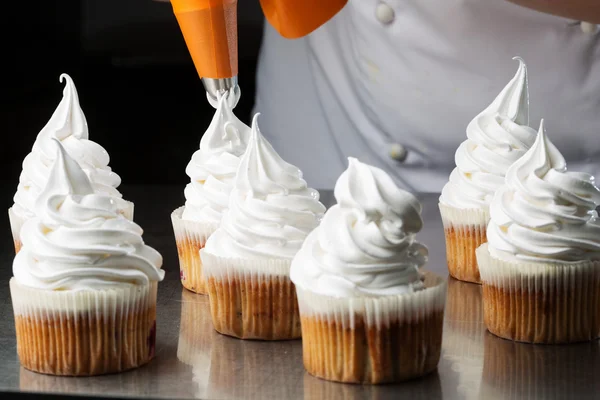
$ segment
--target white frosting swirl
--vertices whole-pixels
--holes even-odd
[[[162,258],[157,251],[145,245],[142,239],[142,230],[138,225],[119,214],[114,198],[105,194],[94,193],[92,185],[86,175],[75,161],[69,157],[64,148],[56,141],[58,149],[48,183],[36,204],[37,217],[28,220],[21,231],[22,249],[15,258],[13,265],[13,274],[20,284],[30,287],[47,290],[100,290],[135,284],[146,284],[163,279],[165,272],[161,270]]]
[[[303,180],[301,171],[296,167],[282,160],[260,132],[257,122],[258,113],[253,120],[252,131],[248,147],[241,160],[230,199],[229,208],[223,215],[220,226],[207,242],[204,251],[223,257],[250,259],[292,259],[300,248],[308,233],[316,227],[326,209],[320,202],[318,191],[307,187],[307,183]]]
[[[362,163],[350,157],[348,169],[339,177],[335,187],[335,196],[338,203],[327,211],[319,227],[312,232],[293,261],[290,272],[292,281],[299,287],[319,294],[337,297],[351,297],[392,295],[410,292],[424,288],[419,268],[427,262],[428,248],[415,241],[415,234],[422,229],[421,204],[412,194],[398,188],[390,177],[382,170]]]
[[[240,158],[246,149],[250,133],[250,128],[238,119],[233,113],[227,101],[227,96],[221,96],[216,112],[208,129],[203,136],[200,143],[200,149],[195,152],[186,169],[186,174],[192,179],[185,189],[186,203],[182,218],[187,220],[219,223],[223,212],[228,206],[231,191],[236,172],[240,162]]]
[[[529,120],[528,82],[526,65],[521,58],[515,57],[519,62],[517,73],[491,104],[468,124],[466,132],[468,139],[461,144],[455,154],[456,168],[451,172],[448,183],[444,186],[440,199],[442,204],[462,209],[473,208],[482,208],[487,209],[496,190],[503,184],[507,169],[529,149],[535,140],[536,131],[528,126]]]
[[[63,97],[50,119],[38,135],[31,152],[25,157],[17,191],[14,197],[14,204],[13,209],[16,214],[24,218],[29,218],[35,215],[34,209],[36,200],[45,187],[54,161],[55,151],[52,139],[60,140],[69,155],[75,159],[89,177],[96,192],[105,193],[120,199],[121,195],[116,188],[121,184],[121,178],[108,167],[109,157],[106,151],[98,144],[88,139],[88,129],[85,116],[80,106],[77,91],[71,78],[66,74],[62,74],[59,79],[66,82],[63,92]],[[125,208],[124,203],[120,205]]]
[[[600,201],[600,191],[595,185],[594,177],[585,173],[567,171],[565,159],[545,134],[542,120],[536,141],[531,149],[508,170],[505,185],[498,190],[490,207],[491,221],[488,226],[487,237],[490,254],[502,259],[552,263],[600,259],[600,223],[596,209]]]

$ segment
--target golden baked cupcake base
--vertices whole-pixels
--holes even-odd
[[[214,326],[219,333],[243,339],[280,340],[296,339],[301,336],[300,319],[295,287],[289,277],[290,260],[282,259],[250,259],[246,260],[216,256],[203,250],[201,255],[205,268],[205,276],[207,280],[211,313]]]
[[[208,291],[212,318],[214,327],[219,333],[244,339],[279,340],[297,339],[301,337],[300,318],[294,285],[288,277],[282,276],[275,276],[258,281],[234,279],[226,281],[218,280],[212,277],[208,279]]]
[[[474,283],[481,283],[480,274],[476,260],[475,251],[482,243],[486,242],[486,235],[484,227],[456,227],[452,226],[445,230],[446,249],[448,268],[450,275],[454,278],[463,281]]]
[[[352,383],[367,383],[371,384],[402,381],[425,375],[435,370],[439,360],[441,349],[441,339],[443,320],[443,311],[437,311],[418,321],[393,321],[385,329],[369,326],[361,316],[355,316],[354,328],[345,327],[341,324],[314,317],[302,317],[303,341],[303,360],[306,370],[314,376],[333,381]]]
[[[138,367],[149,362],[154,357],[156,336],[156,283],[145,287],[137,287],[99,291],[51,291],[29,288],[20,284],[13,278],[10,282],[11,295],[13,302],[17,342],[17,351],[21,365],[29,370],[46,374],[68,376],[89,376],[120,372]]]
[[[446,295],[446,283],[439,277],[427,272],[425,282],[426,288],[418,292],[391,296],[348,298],[336,298],[312,293],[306,290],[298,289],[298,297],[301,310],[304,366],[310,374],[328,380],[341,382],[374,384],[398,382],[422,376],[436,369],[441,354],[444,306]]]
[[[445,233],[447,263],[450,275],[456,279],[474,283],[481,283],[481,279],[476,256],[476,250],[479,246],[487,241],[486,230],[489,219],[489,215],[487,211],[478,209],[459,209],[441,204],[439,204],[441,214]],[[457,221],[465,221],[460,223]]]
[[[180,277],[182,284],[186,289],[199,294],[207,294],[206,282],[203,273],[203,267],[200,255],[200,250],[203,249],[207,239],[217,228],[218,224],[208,223],[203,223],[183,220],[182,215],[185,207],[180,207],[173,212],[171,216],[177,247],[180,266]]]
[[[202,263],[198,252],[204,247],[204,243],[200,243],[191,238],[185,238],[176,242],[180,264],[180,277],[183,287],[192,292],[199,294],[207,294],[206,283],[202,274]]]
[[[600,262],[583,261],[579,263],[563,264],[523,263],[519,264],[498,260],[490,255],[487,244],[480,247],[477,251],[483,282],[484,323],[490,332],[500,337],[521,342],[546,344],[569,343],[593,340],[600,336]]]

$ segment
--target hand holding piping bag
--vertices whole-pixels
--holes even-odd
[[[238,85],[237,0],[171,0],[173,9],[194,64],[207,92],[209,103],[216,108],[218,95],[227,92],[233,93],[228,99],[231,107],[235,107],[240,97],[240,90]],[[290,39],[305,36],[329,20],[343,8],[348,0],[260,0],[263,11],[267,19],[282,36]]]

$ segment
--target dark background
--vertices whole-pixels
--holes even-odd
[[[3,140],[0,150],[4,174],[0,176],[0,184],[17,186],[23,158],[30,151],[37,134],[48,120],[62,97],[63,84],[59,82],[59,74],[66,71],[74,80],[89,127],[90,139],[102,145],[112,157],[110,165],[121,177],[124,184],[179,184],[183,185],[189,180],[183,171],[209,123],[215,110],[207,103],[204,90],[190,58],[169,2],[150,0],[123,0],[79,1],[57,0],[33,2],[14,1],[4,5],[0,13],[3,54],[2,58],[3,72],[0,87],[0,124]],[[256,63],[262,35],[263,19],[258,0],[243,0],[238,3],[239,77],[243,95],[235,111],[242,121],[248,122],[254,101]]]

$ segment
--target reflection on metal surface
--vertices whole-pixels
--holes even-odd
[[[481,386],[481,398],[507,398],[514,399],[529,398],[533,399],[598,398],[600,394],[600,380],[597,376],[600,372],[600,343],[596,341],[584,343],[567,345],[535,345],[510,341],[497,337],[487,331],[485,337],[483,379]]]
[[[177,349],[177,358],[183,363],[192,367],[193,381],[197,386],[195,393],[197,398],[205,398],[208,393],[208,385],[210,378],[211,354],[212,341],[217,334],[212,328],[212,322],[210,312],[208,297],[190,292],[182,288],[181,303],[180,332]]]
[[[22,391],[31,392],[54,393],[84,393],[99,396],[104,396],[107,392],[107,385],[116,388],[120,388],[125,391],[129,388],[136,388],[144,385],[150,392],[156,390],[156,385],[152,382],[147,382],[144,374],[136,374],[134,371],[98,377],[84,378],[78,378],[47,375],[41,374],[27,370],[21,366],[19,373],[19,387]]]
[[[464,324],[472,325],[472,329],[477,329],[483,326],[482,285],[460,281],[448,276],[448,287],[446,305],[446,319],[447,323],[451,328],[456,327],[460,329]]]
[[[304,400],[319,400],[323,399],[330,400],[380,399],[389,399],[404,398],[413,400],[418,399],[437,399],[442,398],[442,390],[438,373],[434,372],[422,378],[393,385],[362,385],[338,383],[326,381],[312,376],[305,372],[304,377]]]
[[[483,320],[481,285],[459,281],[449,277],[446,310],[446,319],[444,327],[443,350],[442,357],[451,362],[451,369],[458,375],[457,392],[467,399],[474,399],[478,398],[483,365],[483,335],[484,331]]]
[[[192,367],[193,382],[196,386],[195,394],[197,398],[263,398],[286,399],[293,398],[298,395],[295,382],[299,382],[303,373],[301,350],[301,342],[297,340],[276,342],[252,341],[241,340],[218,334],[213,327],[210,312],[208,297],[194,294],[182,288],[182,307],[179,340],[177,353],[180,361]]]
[[[247,397],[261,399],[289,399],[301,396],[296,387],[296,383],[302,378],[303,372],[301,360],[301,344],[299,340],[272,342],[263,342],[242,340],[222,335],[218,335],[214,340],[211,353],[210,380],[210,394],[212,398],[238,398]]]

